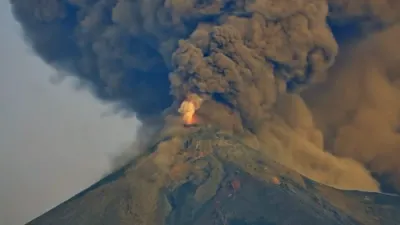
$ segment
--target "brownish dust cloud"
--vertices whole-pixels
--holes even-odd
[[[69,72],[91,86],[94,93],[102,100],[119,102],[124,108],[134,112],[145,125],[164,118],[170,129],[183,126],[178,111],[182,102],[190,96],[200,96],[202,103],[196,111],[196,120],[203,124],[211,124],[234,133],[262,153],[317,181],[339,188],[378,191],[380,186],[371,173],[385,186],[400,190],[400,47],[396,44],[400,37],[400,29],[397,25],[400,15],[400,1],[388,0],[153,0],[10,0],[16,18],[23,28],[27,40],[40,57],[57,68]]]

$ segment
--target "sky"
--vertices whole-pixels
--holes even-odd
[[[110,111],[111,106],[100,103],[86,90],[77,91],[73,87],[73,80],[67,80],[57,85],[50,83],[49,79],[58,73],[34,55],[23,39],[19,26],[12,16],[8,1],[0,1],[0,69],[0,225],[22,225],[51,209],[97,181],[110,169],[110,154],[115,154],[131,143],[134,139],[138,123],[134,118],[123,118],[114,114],[103,115]]]

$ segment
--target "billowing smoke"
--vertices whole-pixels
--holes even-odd
[[[314,114],[314,119],[325,135],[325,147],[336,155],[354,158],[364,164],[374,173],[380,176],[384,183],[394,185],[399,191],[400,189],[400,139],[400,48],[395,44],[400,37],[400,26],[396,26],[372,36],[358,44],[346,47],[343,56],[338,58],[337,64],[332,68],[331,73],[326,83],[308,91],[304,94]]]
[[[79,77],[84,82],[88,82],[97,96],[105,101],[117,101],[134,113],[145,124],[161,118],[171,123],[180,117],[178,111],[182,102],[190,96],[197,96],[202,101],[195,113],[200,124],[211,124],[234,133],[256,149],[313,179],[336,187],[349,189],[378,190],[379,186],[366,169],[400,190],[400,166],[397,162],[400,151],[399,128],[400,121],[399,76],[400,55],[395,51],[399,33],[396,23],[399,18],[400,2],[393,0],[359,0],[221,0],[11,0],[16,19],[21,23],[27,39],[36,51],[46,62]]]

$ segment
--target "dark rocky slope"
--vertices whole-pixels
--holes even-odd
[[[350,224],[378,225],[400,225],[400,197],[383,194],[337,190],[314,182],[296,173],[261,155],[257,150],[249,148],[231,135],[207,128],[202,128],[178,139],[169,137],[160,142],[148,153],[142,155],[130,165],[110,175],[86,190],[27,224],[28,225],[113,225],[118,224],[125,225],[213,225],[270,225],[274,224],[303,225],[321,224],[328,225]],[[171,147],[157,148],[158,146],[175,141],[179,145],[176,149]]]

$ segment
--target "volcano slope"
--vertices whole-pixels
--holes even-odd
[[[290,224],[303,225],[318,224],[331,225],[335,224],[394,225],[400,224],[400,197],[377,193],[339,190],[316,183],[283,166],[244,144],[236,137],[210,127],[191,127],[192,131],[181,136],[165,136],[148,151],[120,170],[115,172],[74,197],[27,224],[28,225],[71,225],[129,224],[140,225],[202,225],[206,224],[235,225],[257,225]]]

